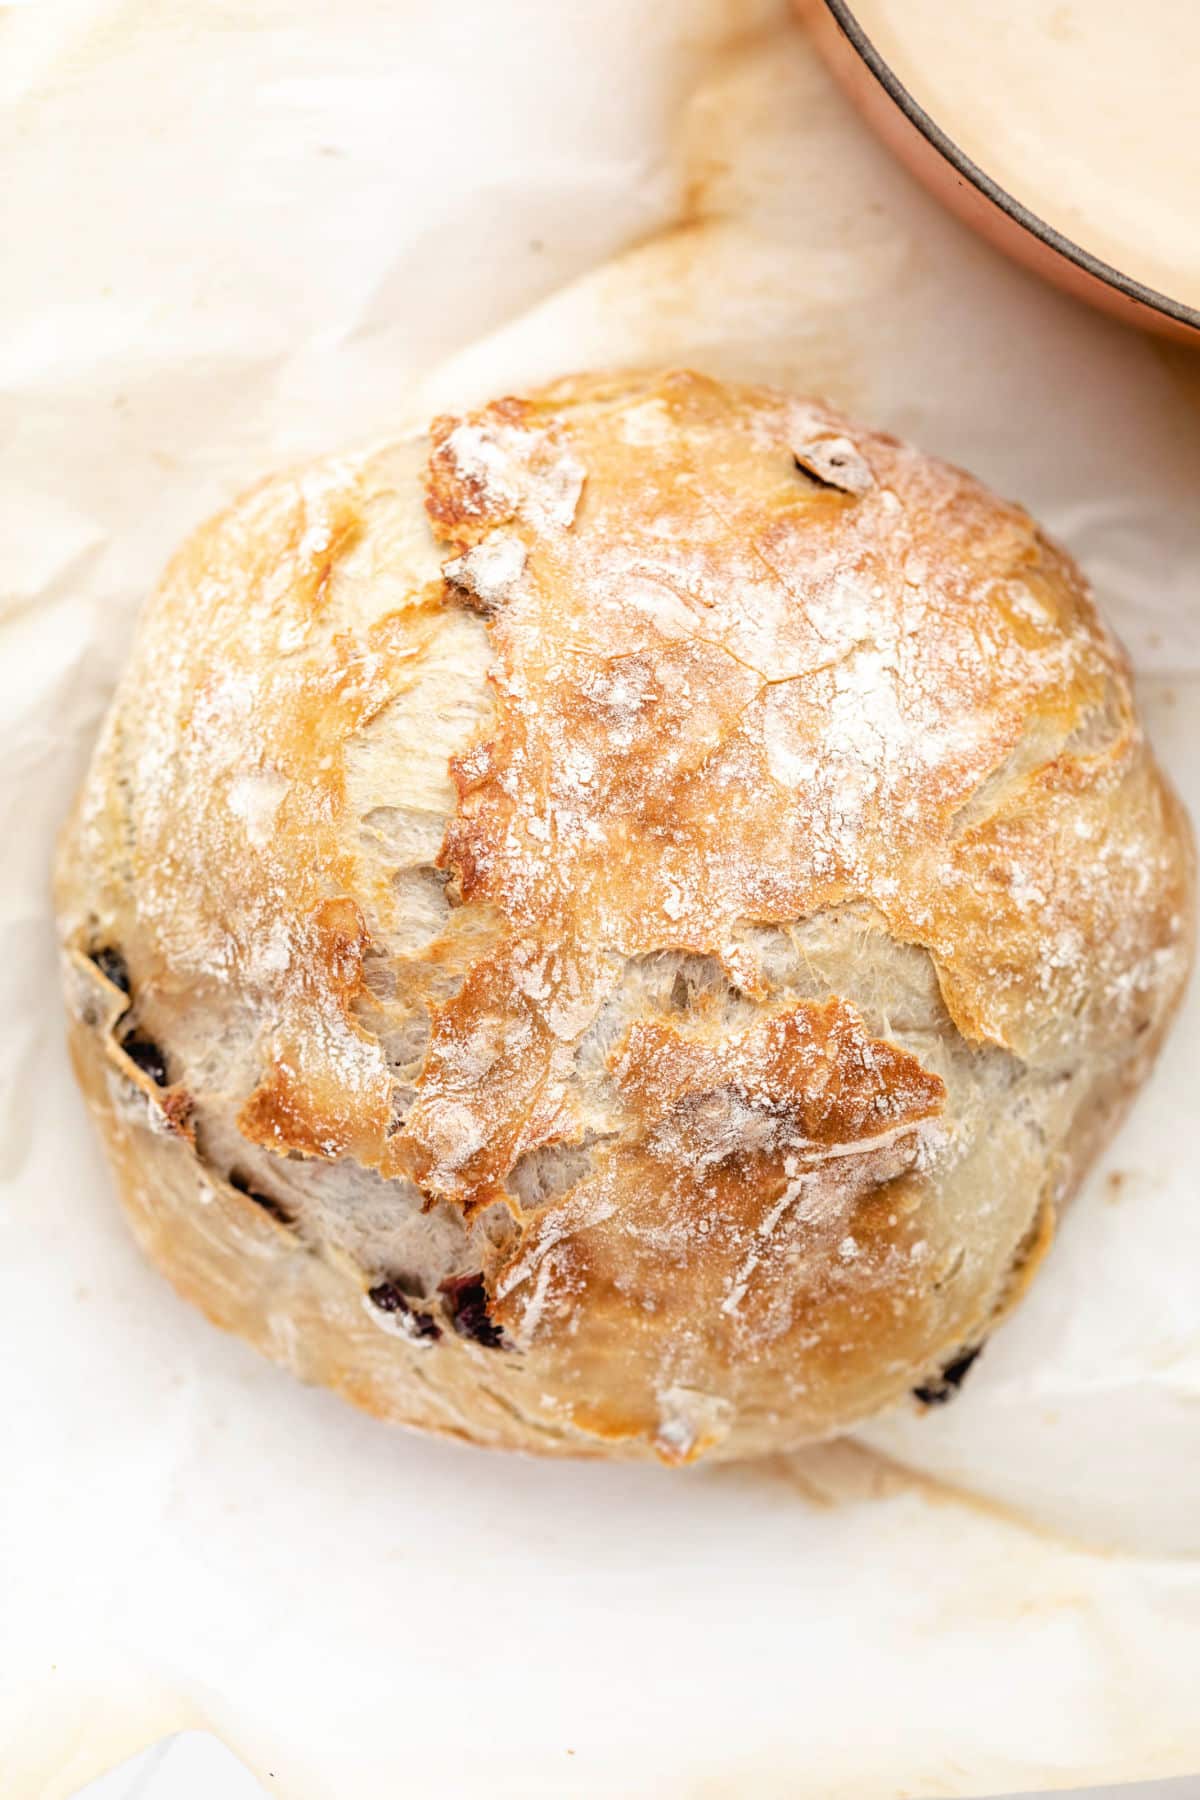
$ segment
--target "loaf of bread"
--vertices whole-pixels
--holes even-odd
[[[137,1237],[183,1295],[282,1363],[387,1418],[492,1446],[673,1461],[751,1456],[837,1432],[895,1402],[942,1397],[1023,1289],[1052,1239],[1056,1218],[1151,1064],[1188,973],[1193,864],[1186,821],[1139,731],[1125,659],[1096,616],[1079,572],[1024,514],[956,470],[805,400],[676,373],[581,378],[434,422],[428,434],[268,480],[183,547],[148,608],[61,851],[57,885],[73,1056]]]

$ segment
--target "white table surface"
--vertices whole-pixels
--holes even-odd
[[[259,1800],[272,1789],[263,1787],[228,1750],[207,1733],[186,1732],[162,1741],[80,1791],[78,1800]],[[1179,1780],[1131,1784],[1114,1787],[1068,1790],[1075,1800],[1200,1800],[1200,1775]],[[1050,1800],[1048,1795],[1001,1796],[1001,1800]],[[450,1800],[456,1800],[456,1791],[448,1786],[444,1791]],[[467,1786],[460,1790],[466,1800]],[[469,1790],[476,1791],[473,1778]]]

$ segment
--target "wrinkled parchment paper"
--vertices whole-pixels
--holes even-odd
[[[286,1800],[388,1800],[403,1793],[695,1797],[953,1795],[1180,1773],[1200,1764],[1200,1182],[1194,1145],[1200,1082],[1200,1003],[1194,993],[1150,1089],[1074,1212],[1026,1308],[990,1345],[952,1407],[883,1421],[855,1443],[747,1469],[677,1473],[506,1460],[389,1431],[296,1384],[180,1305],[127,1238],[65,1063],[46,888],[52,836],[78,779],[141,600],[181,533],[263,471],[576,366],[665,360],[807,388],[966,464],[1033,507],[1087,565],[1136,662],[1158,750],[1200,815],[1200,359],[1126,334],[1010,268],[938,211],[863,132],[774,0],[458,0],[42,1],[0,9],[0,487],[2,494],[0,880],[0,1419],[0,1786],[8,1800],[53,1800],[169,1728],[210,1725]]]

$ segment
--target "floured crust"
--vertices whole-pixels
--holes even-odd
[[[677,374],[581,379],[432,425],[430,437],[265,484],[181,551],[148,613],[63,849],[58,883],[79,1066],[141,1236],[178,1285],[219,1321],[388,1417],[515,1447],[667,1458],[750,1455],[839,1429],[895,1399],[984,1336],[1030,1275],[1061,1205],[1148,1066],[1187,974],[1192,906],[1188,828],[1141,737],[1123,658],[1097,620],[1079,573],[1024,515],[958,472],[805,401]]]

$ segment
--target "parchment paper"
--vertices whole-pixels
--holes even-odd
[[[773,0],[458,0],[45,1],[0,10],[0,480],[2,484],[0,1017],[0,1418],[0,1762],[5,1797],[54,1799],[169,1728],[208,1724],[287,1800],[387,1800],[402,1794],[887,1797],[978,1793],[1187,1772],[1200,1760],[1200,1184],[1194,1155],[1200,1013],[1194,992],[1150,1089],[1071,1217],[1029,1303],[991,1343],[952,1407],[885,1420],[855,1443],[743,1470],[673,1473],[500,1459],[391,1432],[294,1383],[180,1305],[128,1240],[65,1064],[46,889],[50,851],[144,595],[181,533],[263,471],[576,366],[665,360],[807,388],[966,464],[1034,509],[1086,564],[1141,673],[1146,716],[1162,756],[1200,814],[1200,367],[1080,310],[998,259],[935,209],[864,133]]]

